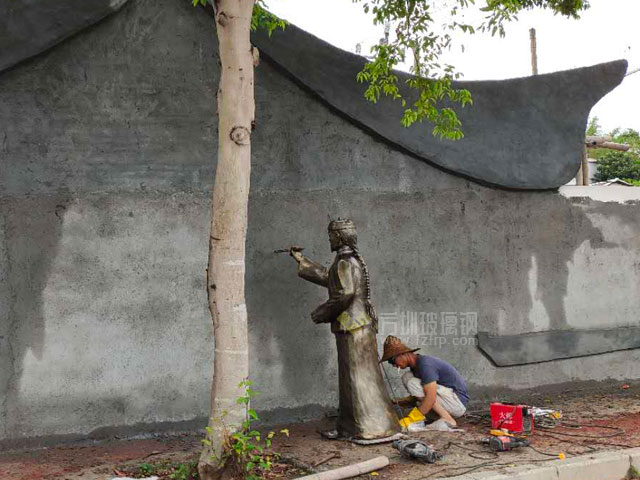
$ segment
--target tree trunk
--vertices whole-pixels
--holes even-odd
[[[254,93],[254,71],[253,48],[250,43],[250,23],[255,0],[214,0],[221,69],[219,89],[217,95],[219,128],[218,133],[218,157],[213,195],[207,278],[207,289],[214,330],[215,354],[211,397],[210,432],[207,436],[212,445],[205,447],[200,459],[199,469],[202,480],[220,479],[223,473],[217,460],[222,452],[225,431],[218,419],[226,412],[223,422],[229,430],[240,425],[244,417],[243,406],[235,403],[242,391],[237,385],[248,376],[248,345],[247,314],[244,295],[245,255],[250,179],[250,139],[255,110]]]
[[[588,155],[586,147],[583,149],[583,153],[581,163],[581,169],[583,178],[582,179],[582,185],[586,186],[590,185],[590,181],[588,161]]]

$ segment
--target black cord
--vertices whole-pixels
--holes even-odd
[[[486,462],[482,463],[469,467],[447,467],[431,473],[425,477],[420,477],[422,478],[418,480],[425,480],[434,476],[435,475],[448,470],[455,471],[465,468],[468,469],[461,472],[452,476],[461,476],[486,466],[509,466],[520,463],[526,463],[524,464],[546,462],[556,460],[552,458],[545,459],[533,460],[527,459],[518,461],[518,460],[513,461],[509,462]]]
[[[381,362],[380,366],[384,374],[386,380],[388,384],[394,399],[395,399],[399,398],[397,397],[389,378],[384,365]],[[399,415],[395,408],[393,408],[393,411],[399,423],[401,419]],[[398,405],[394,404],[400,409],[402,408]],[[380,360],[380,358],[378,355],[378,359]]]
[[[621,436],[626,434],[625,429],[618,427],[590,424],[571,423],[558,420],[552,425],[539,425],[545,430],[550,430],[560,426],[566,428],[578,429],[585,428],[598,428],[614,431],[609,434],[594,435],[553,431],[553,433],[536,429],[535,433],[542,436],[547,436],[571,445],[583,448],[587,451],[593,451],[598,450],[592,446],[582,443],[581,440],[605,446],[617,446],[631,449],[633,445],[597,442],[597,439]],[[454,476],[464,475],[484,467],[493,466],[505,466],[524,463],[538,463],[556,460],[560,454],[545,452],[529,445],[531,449],[539,454],[550,457],[543,459],[534,460],[528,459],[505,462],[486,461],[469,467],[446,467],[431,473],[419,480],[426,480],[445,471],[456,472]],[[493,459],[500,457],[497,452],[488,452],[470,448],[465,445],[453,442],[449,442],[442,450],[446,450],[453,446],[469,451],[468,456],[476,459],[489,460],[478,455],[494,454]],[[464,417],[477,418],[479,423],[486,420],[486,411],[468,412]],[[574,441],[567,438],[559,438],[555,435],[566,437],[574,437],[578,440]],[[567,449],[566,453],[573,455],[578,455],[585,452],[572,453]],[[508,416],[501,425],[510,418]]]
[[[610,434],[604,434],[594,435],[574,433],[562,432],[556,431],[552,432],[556,435],[589,439],[590,438],[596,439],[605,438],[612,438],[618,436],[624,435],[626,433],[625,429],[618,427],[608,426],[589,424],[568,424],[568,425],[561,421],[558,426],[570,428],[579,429],[584,427],[593,428],[598,428],[603,429],[614,430],[614,432]]]
[[[553,457],[557,459],[557,457],[558,459],[560,454],[554,453],[550,453],[538,450],[534,446],[530,445],[528,445],[528,447],[537,453],[548,456]]]
[[[472,458],[483,460],[493,460],[499,458],[498,452],[479,450],[471,448],[459,443],[453,442],[449,442],[449,446],[455,446],[462,449],[472,453],[467,454]],[[487,459],[486,455],[492,455]],[[484,457],[479,455],[485,455]]]
[[[608,446],[616,446],[626,448],[634,448],[633,445],[614,443],[606,442],[598,442],[597,439],[601,437],[595,437],[591,436],[581,437],[578,435],[570,435],[571,437],[575,437],[579,440],[588,441],[595,444],[599,445]],[[575,441],[565,438],[558,437],[557,435],[562,433],[560,432],[556,432],[552,433],[548,432],[537,432],[538,435],[545,436],[564,442],[583,447],[587,447],[589,446],[581,442]],[[604,438],[610,438],[609,436]]]

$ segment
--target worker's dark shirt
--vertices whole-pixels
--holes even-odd
[[[416,362],[416,367],[411,369],[415,377],[421,379],[422,384],[428,384],[434,381],[438,384],[452,389],[456,394],[462,403],[466,406],[469,402],[469,398],[466,387],[465,381],[458,371],[450,364],[445,361],[435,357],[418,354],[418,358]]]

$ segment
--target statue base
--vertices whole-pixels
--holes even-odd
[[[372,439],[349,438],[347,437],[341,436],[337,429],[332,430],[322,431],[320,433],[322,437],[328,440],[342,440],[349,441],[356,444],[361,445],[369,445],[392,442],[396,440],[408,438],[405,434],[401,433],[397,433],[392,435],[380,438]]]

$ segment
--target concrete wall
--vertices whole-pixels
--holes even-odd
[[[35,437],[98,435],[113,428],[133,432],[151,428],[200,426],[207,413],[213,347],[204,286],[210,193],[215,165],[216,43],[211,19],[182,0],[138,0],[124,6],[121,12],[53,49],[0,75],[0,441],[7,447]],[[292,243],[304,245],[309,256],[330,262],[326,232],[327,214],[352,218],[359,227],[361,249],[371,272],[374,302],[380,312],[478,312],[478,329],[500,335],[544,330],[639,325],[640,294],[640,194],[619,201],[611,189],[601,201],[563,192],[512,192],[487,188],[447,174],[382,142],[341,118],[264,61],[257,70],[257,109],[247,262],[247,301],[250,322],[251,370],[260,395],[255,405],[268,417],[294,420],[337,404],[335,349],[329,328],[312,324],[308,313],[327,296],[320,288],[296,278],[293,259],[271,252]],[[566,382],[640,378],[640,350],[510,368],[496,368],[474,347],[446,346],[423,349],[452,362],[468,378],[472,393],[486,387],[527,388]]]

